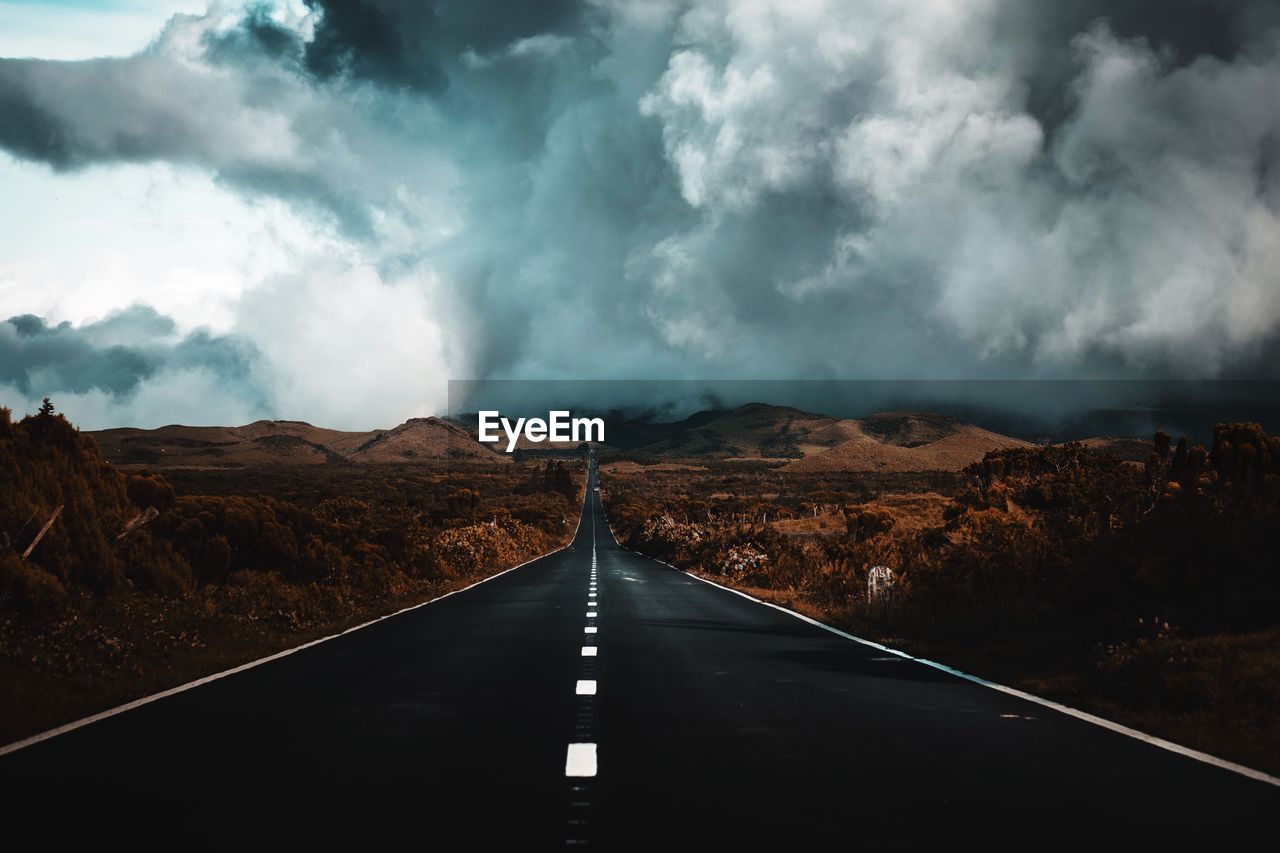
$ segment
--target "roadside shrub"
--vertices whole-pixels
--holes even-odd
[[[9,608],[25,615],[39,615],[58,610],[65,604],[67,597],[66,588],[56,577],[38,566],[24,561],[16,554],[0,551],[0,609]]]

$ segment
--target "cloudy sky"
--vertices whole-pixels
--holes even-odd
[[[245,422],[265,415],[363,429],[444,410],[447,378],[655,378],[1230,377],[1275,375],[1280,298],[1280,4],[1266,0],[1085,0],[1054,4],[1007,0],[541,0],[292,0],[250,3],[191,0],[0,0],[0,404],[28,412],[47,394],[81,426]]]

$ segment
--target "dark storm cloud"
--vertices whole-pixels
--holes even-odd
[[[304,54],[307,70],[324,79],[346,73],[356,78],[428,92],[442,90],[447,82],[438,51],[433,51],[432,37],[437,26],[436,16],[430,3],[396,2],[387,3],[328,0],[308,0],[308,6],[322,10],[323,16]]]
[[[434,3],[411,0],[306,0],[308,6],[322,13],[312,41],[306,46],[305,63],[308,70],[323,79],[344,75],[384,85],[437,94],[448,86],[449,68],[468,49],[482,53],[536,35],[572,29],[580,12],[581,4],[559,0],[530,3],[510,3],[438,0]]]
[[[1106,21],[1118,37],[1124,39],[1143,38],[1159,49],[1171,51],[1177,61],[1185,62],[1201,56],[1212,56],[1225,60],[1233,60],[1243,46],[1280,21],[1280,9],[1271,0],[1077,0],[1071,3],[1039,4],[1012,4],[1004,7],[1004,17],[1013,24],[1009,31],[1012,38],[1027,33],[1048,43],[1061,44],[1100,21]]]
[[[969,0],[927,5],[875,0],[822,3],[424,2],[309,0],[313,15],[302,23],[259,6],[232,17],[178,16],[149,50],[131,58],[77,63],[0,60],[0,146],[65,170],[125,160],[182,162],[208,169],[233,188],[325,211],[388,278],[439,282],[442,320],[467,372],[480,376],[975,377],[1241,375],[1265,366],[1280,329],[1280,100],[1280,7],[1271,1],[1085,0],[1075,3]]]
[[[96,322],[75,326],[65,322],[50,327],[41,317],[20,314],[0,323],[0,383],[14,386],[21,394],[37,397],[48,394],[100,391],[115,397],[129,397],[144,382],[162,372],[207,371],[229,386],[239,386],[248,397],[261,398],[260,392],[254,387],[251,372],[254,355],[252,348],[230,336],[214,336],[201,330],[176,339],[174,321],[147,307],[135,306]]]
[[[274,21],[270,16],[270,6],[259,4],[247,8],[238,26],[227,31],[206,33],[203,40],[211,62],[232,66],[259,58],[263,58],[283,64],[300,64],[306,50],[306,44],[298,34]]]
[[[1269,0],[1077,0],[1069,3],[1005,3],[996,33],[1022,54],[1023,72],[1029,88],[1028,109],[1035,115],[1054,124],[1068,115],[1073,105],[1071,82],[1078,70],[1073,38],[1103,23],[1121,40],[1141,39],[1171,62],[1181,66],[1207,56],[1231,63],[1239,54],[1280,26],[1280,5]]]

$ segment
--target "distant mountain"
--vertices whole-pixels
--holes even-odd
[[[793,408],[751,403],[731,410],[699,412],[682,421],[666,424],[649,424],[649,442],[644,443],[644,431],[634,426],[630,428],[628,438],[640,438],[639,450],[651,454],[686,456],[708,456],[730,458],[799,458],[805,454],[800,449],[800,443],[827,442],[825,432],[839,424],[839,419],[804,412]]]
[[[463,459],[509,464],[510,457],[477,442],[472,434],[453,423],[435,417],[415,418],[391,429],[365,432],[350,432],[320,428],[304,422],[262,420],[238,427],[201,427],[170,425],[154,429],[119,428],[92,432],[106,459],[114,464],[156,467],[235,467],[270,464],[302,465],[343,462],[368,464]]]
[[[731,410],[699,412],[684,421],[640,427],[630,424],[623,430],[627,438],[641,439],[632,449],[643,454],[683,458],[702,457],[725,460],[786,462],[785,471],[859,471],[907,472],[937,470],[957,470],[981,458],[986,452],[1006,447],[1029,446],[1027,442],[998,434],[943,415],[911,412],[888,412],[861,419],[842,419],[786,407],[752,403]]]
[[[678,422],[610,421],[606,426],[606,449],[625,450],[660,459],[778,462],[788,471],[910,472],[960,469],[997,449],[1031,444],[942,415],[917,412],[886,412],[859,419],[846,419],[754,402],[733,409],[702,411]],[[112,464],[154,467],[235,467],[270,464],[308,465],[330,463],[379,464],[461,459],[507,465],[514,457],[504,452],[506,441],[485,445],[477,441],[475,417],[455,419],[413,418],[391,429],[355,432],[326,429],[299,421],[263,420],[237,427],[171,425],[150,430],[123,428],[91,432]],[[1140,461],[1150,453],[1150,443],[1134,439],[1086,439],[1086,444],[1095,449]],[[526,453],[576,449],[576,443],[532,443],[522,437],[516,446]]]

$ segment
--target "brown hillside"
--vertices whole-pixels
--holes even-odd
[[[851,429],[849,437],[832,447],[789,464],[785,470],[801,472],[830,471],[853,471],[899,473],[930,471],[957,471],[980,459],[988,452],[1004,448],[1031,446],[1028,442],[1006,436],[947,417],[923,413],[894,412],[877,414],[865,419],[843,422]]]
[[[862,419],[845,419],[753,402],[687,428],[677,424],[666,439],[646,448],[646,452],[683,458],[706,456],[738,460],[792,460],[785,470],[804,471],[850,471],[913,472],[960,469],[992,450],[1028,444],[945,416],[913,412],[885,412]]]
[[[439,418],[415,418],[390,430],[351,432],[321,428],[304,422],[262,420],[236,427],[170,425],[151,430],[131,428],[110,429],[91,433],[101,448],[104,458],[114,464],[172,468],[181,467],[206,468],[254,466],[268,464],[305,465],[349,461],[359,463],[405,462],[465,458],[499,462],[508,461],[506,454],[498,454],[478,444],[468,432]]]
[[[436,417],[412,419],[390,430],[374,432],[345,456],[353,462],[382,463],[435,459],[474,459],[492,462],[511,462],[511,455],[494,451],[477,441],[472,433],[454,424]]]

